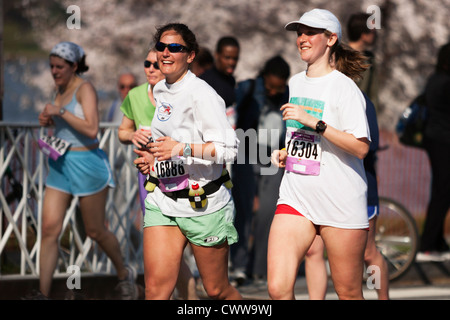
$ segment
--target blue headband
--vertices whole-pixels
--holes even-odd
[[[83,48],[78,45],[74,43],[70,42],[61,42],[54,46],[50,54],[52,55],[56,55],[64,59],[73,63],[78,63],[82,58],[85,54]]]

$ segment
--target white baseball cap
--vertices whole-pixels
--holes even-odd
[[[300,24],[315,28],[324,29],[336,34],[337,34],[339,43],[341,41],[342,35],[342,31],[341,26],[339,21],[335,15],[329,11],[324,9],[314,9],[303,14],[298,21],[293,21],[286,24],[285,29],[288,31],[297,31]]]

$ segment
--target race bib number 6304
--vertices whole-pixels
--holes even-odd
[[[286,161],[286,170],[295,173],[307,175],[320,175],[320,170],[321,156],[322,152],[320,144],[321,136],[314,132],[301,129],[288,128],[287,132],[286,141],[287,160]]]

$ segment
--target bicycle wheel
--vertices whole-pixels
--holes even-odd
[[[409,211],[401,204],[391,199],[384,197],[380,197],[380,212],[377,219],[375,240],[378,248],[387,261],[389,272],[389,280],[393,280],[397,279],[406,273],[414,261],[418,248],[418,233],[415,221]]]

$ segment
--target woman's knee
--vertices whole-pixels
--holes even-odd
[[[87,236],[93,240],[93,241],[100,242],[106,237],[109,231],[105,228],[86,228],[85,231]]]
[[[205,286],[205,290],[208,296],[209,297],[214,300],[222,300],[224,295],[224,291],[223,288],[218,287],[214,286]]]
[[[62,230],[62,226],[61,224],[51,220],[43,220],[42,225],[41,223],[42,238],[45,239],[54,238],[58,238]]]
[[[174,282],[168,278],[159,278],[155,276],[145,276],[145,298],[148,300],[168,300],[170,297],[175,287],[176,282]]]
[[[364,261],[367,265],[367,263],[371,263],[377,256],[378,252],[376,247],[367,246],[365,251],[364,252]]]
[[[294,299],[294,294],[292,289],[287,285],[283,283],[281,283],[277,281],[268,279],[268,292],[271,299],[276,300],[287,300]]]
[[[346,287],[336,288],[336,286],[335,285],[335,289],[338,296],[339,300],[364,300],[363,292],[362,291],[362,287],[358,287],[352,288]]]

